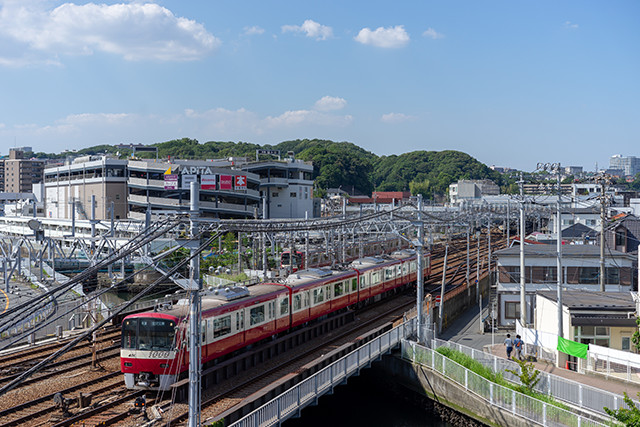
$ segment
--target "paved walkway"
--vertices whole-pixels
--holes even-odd
[[[550,363],[543,361],[533,362],[535,368],[542,372],[545,372],[590,386],[601,390],[605,390],[622,396],[625,391],[633,400],[639,400],[638,394],[640,391],[640,384],[629,383],[622,380],[614,379],[594,374],[583,374],[570,370],[564,368],[560,368]],[[503,344],[497,344],[485,347],[489,352],[499,357],[506,358],[506,352]]]
[[[506,358],[506,352],[503,343],[507,333],[511,333],[513,338],[515,331],[508,331],[502,330],[494,334],[493,339],[491,333],[481,333],[478,318],[478,307],[473,307],[462,315],[445,330],[439,338],[480,350],[488,351],[497,356]],[[608,379],[600,375],[584,374],[558,367],[544,361],[534,362],[536,369],[590,386],[621,395],[625,392],[635,400],[639,400],[640,384],[628,383],[622,380]]]

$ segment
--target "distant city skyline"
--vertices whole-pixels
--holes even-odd
[[[0,0],[0,80],[2,84],[0,111],[0,147],[5,155],[12,146],[31,146],[35,151],[58,152],[103,144],[137,143],[150,144],[188,136],[203,143],[211,140],[273,144],[292,139],[316,138],[350,142],[381,156],[420,150],[459,150],[487,164],[532,171],[538,162],[559,162],[564,166],[582,166],[585,171],[608,168],[611,155],[636,156],[640,133],[640,25],[640,3],[631,0],[616,2],[581,1],[520,3],[503,1],[489,2],[378,1],[326,2],[195,1],[65,2],[54,0]]]

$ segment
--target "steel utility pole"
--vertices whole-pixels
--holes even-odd
[[[558,163],[555,168],[557,173],[557,192],[558,196],[557,203],[557,258],[557,280],[558,284],[557,291],[558,315],[558,336],[563,338],[563,320],[562,297],[563,271],[562,268],[562,238],[561,215],[561,187],[560,164]]]
[[[561,184],[560,163],[538,163],[537,169],[557,173],[557,209],[556,213],[557,257],[557,313],[558,321],[557,329],[559,337],[563,337],[563,322],[562,289],[563,281],[562,258],[562,235],[561,212]]]
[[[511,200],[507,199],[507,247],[509,247],[510,239],[510,201]]]
[[[469,225],[467,225],[466,232],[467,253],[466,260],[466,286],[469,293],[470,286],[470,282],[469,284],[470,278],[470,232]]]
[[[189,405],[188,427],[200,427],[201,395],[201,354],[200,331],[201,303],[200,296],[201,284],[199,278],[199,272],[200,266],[199,259],[199,255],[196,255],[199,244],[194,240],[198,234],[199,200],[199,190],[197,182],[190,182],[190,229],[191,245],[190,252],[193,257],[190,262],[190,303],[189,326]]]
[[[600,273],[599,277],[600,291],[605,293],[605,276],[606,278],[605,269],[605,199],[605,186],[606,180],[604,176],[600,181],[601,185],[601,198],[600,202],[601,206],[601,221],[600,244]]]
[[[524,203],[525,203],[523,186],[524,184],[522,172],[521,174],[519,183],[520,197],[520,244],[519,252],[520,256],[520,322],[523,327],[527,326],[526,293],[525,259],[524,245],[525,243],[525,226]]]

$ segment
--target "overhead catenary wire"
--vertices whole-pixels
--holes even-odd
[[[55,360],[60,356],[68,351],[81,341],[91,336],[95,331],[99,329],[131,305],[143,297],[159,284],[165,280],[201,253],[205,249],[219,236],[215,234],[197,248],[194,252],[180,262],[175,266],[122,306],[110,316],[99,322],[87,331],[72,340],[64,347],[40,362],[0,389],[0,397],[17,386],[23,381],[35,373],[43,369],[46,365]]]
[[[16,324],[20,322],[20,319],[34,313],[49,303],[49,297],[54,297],[67,291],[74,285],[96,273],[102,268],[131,254],[159,236],[176,227],[180,222],[174,222],[165,221],[148,227],[149,232],[144,232],[135,237],[120,248],[100,261],[61,285],[41,294],[34,298],[13,308],[6,311],[0,321],[0,333],[5,332]],[[12,314],[13,316],[7,317]]]

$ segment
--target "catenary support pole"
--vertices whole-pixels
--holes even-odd
[[[445,231],[446,234],[445,239],[446,239],[444,260],[443,265],[442,281],[440,293],[439,320],[438,329],[438,336],[440,336],[442,332],[443,319],[444,311],[444,300],[446,285],[446,279],[447,263],[449,244],[448,237],[448,233],[449,232]]]
[[[416,245],[417,255],[417,299],[416,303],[418,323],[418,331],[417,338],[419,343],[424,343],[424,322],[423,305],[424,295],[423,252],[423,233],[422,210],[422,194],[418,195],[417,233],[417,241]]]
[[[190,182],[190,235],[192,240],[190,253],[193,257],[190,262],[190,285],[191,287],[190,298],[189,331],[189,406],[188,427],[200,427],[201,393],[201,358],[200,329],[200,315],[201,305],[200,296],[201,284],[199,278],[199,256],[194,256],[197,252],[199,244],[195,242],[195,238],[198,234],[199,200],[199,190],[197,182]]]
[[[523,185],[524,183],[522,174],[520,174],[520,179],[519,183],[520,191],[520,248],[520,275],[520,323],[524,328],[527,324],[526,292],[525,258],[525,224],[524,205],[525,203]]]
[[[466,247],[467,251],[466,262],[466,286],[469,291],[470,287],[470,236],[470,232],[469,225],[467,225],[466,232]]]
[[[562,338],[564,337],[563,332],[563,317],[562,294],[563,277],[562,262],[562,235],[561,212],[561,187],[560,164],[558,164],[556,169],[557,175],[557,192],[558,196],[557,201],[557,276],[557,304],[558,326],[558,336]]]
[[[605,181],[603,178],[601,181],[601,198],[600,202],[601,206],[601,218],[600,225],[601,223],[600,242],[600,268],[599,283],[601,292],[605,292],[605,280],[606,276],[605,271]]]

